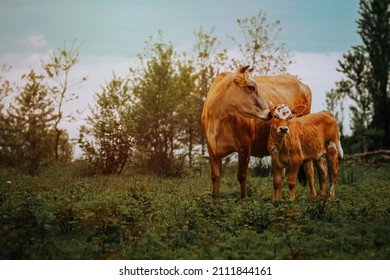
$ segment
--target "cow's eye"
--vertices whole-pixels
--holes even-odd
[[[247,86],[250,91],[255,91],[256,90],[254,86],[249,85]]]

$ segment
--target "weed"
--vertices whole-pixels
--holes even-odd
[[[239,199],[239,186],[234,172],[225,171],[222,183],[222,192],[219,198],[211,198],[209,172],[181,178],[159,178],[149,174],[139,174],[127,169],[120,176],[102,176],[86,177],[76,172],[77,165],[47,167],[39,176],[30,176],[11,169],[0,169],[0,259],[7,259],[390,259],[390,207],[389,168],[385,166],[378,167],[343,164],[344,179],[340,181],[336,198],[325,198],[311,201],[302,193],[293,204],[286,197],[282,199],[278,207],[274,207],[271,200],[272,192],[272,176],[248,178],[248,184],[251,189],[251,196],[243,200]]]

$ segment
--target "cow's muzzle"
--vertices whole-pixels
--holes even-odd
[[[261,113],[259,113],[258,117],[263,120],[266,121],[270,120],[271,118],[272,120],[272,114],[270,110],[266,110],[262,111]]]

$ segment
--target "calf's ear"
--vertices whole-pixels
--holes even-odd
[[[292,114],[296,116],[297,117],[298,117],[304,114],[306,107],[306,105],[302,104],[300,104],[296,106],[292,109]]]

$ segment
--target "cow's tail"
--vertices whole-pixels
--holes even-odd
[[[338,156],[339,160],[343,159],[344,155],[343,149],[341,145],[341,141],[339,140],[337,144],[338,148]]]
[[[337,148],[338,152],[338,156],[339,160],[343,159],[344,155],[344,153],[343,149],[341,145],[340,136],[340,132],[339,130],[337,131],[338,135]]]

